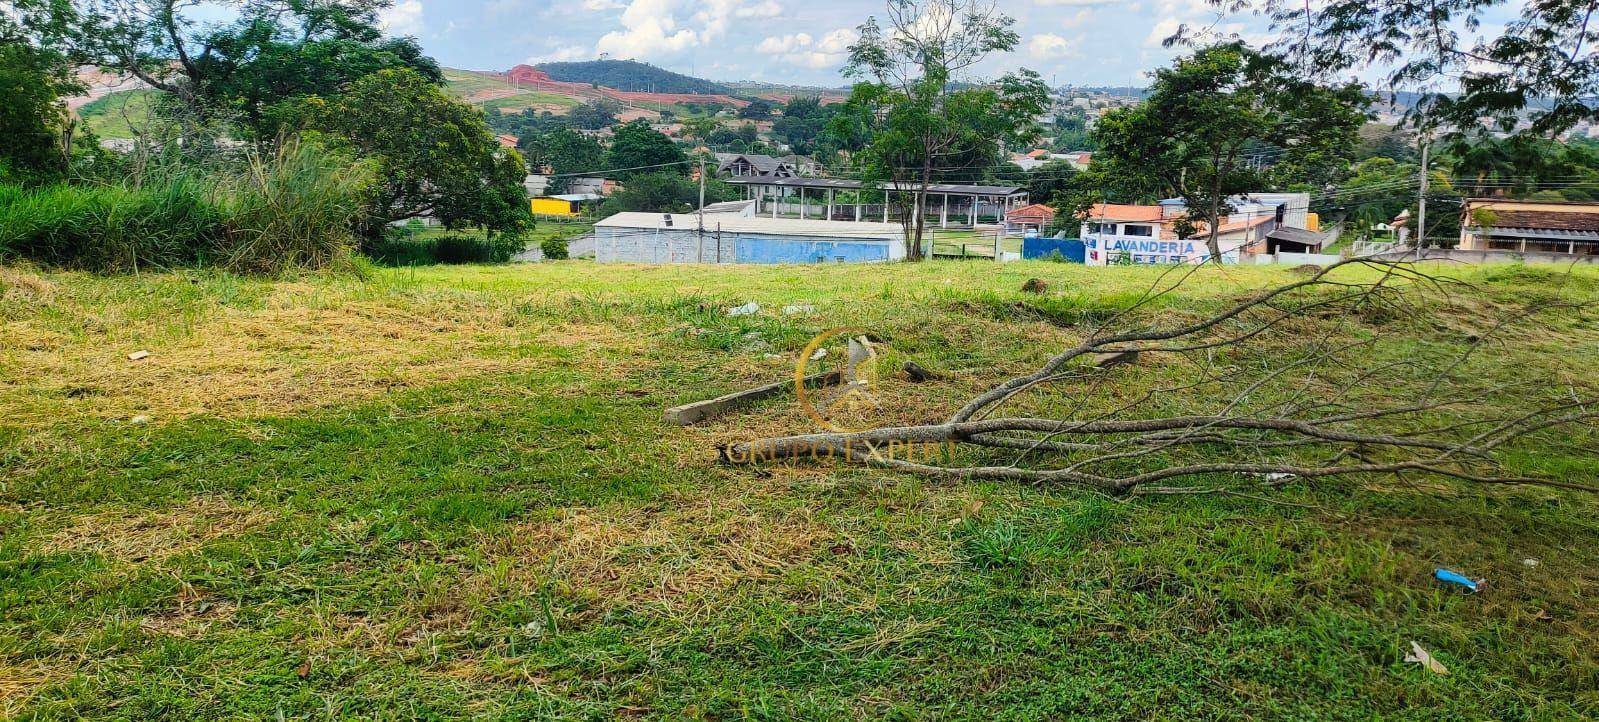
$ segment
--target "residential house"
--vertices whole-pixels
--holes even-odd
[[[1020,235],[1030,230],[1042,232],[1052,224],[1056,215],[1055,209],[1048,205],[1035,203],[1013,209],[1005,213],[1005,230],[1007,234]]]
[[[799,174],[793,165],[768,155],[753,154],[716,153],[718,174],[734,177],[757,176],[793,177]]]
[[[813,177],[819,175],[821,166],[815,159],[804,155],[793,154],[781,157],[779,161],[794,169],[795,174],[800,176]]]
[[[1583,202],[1521,201],[1492,199],[1470,199],[1464,204],[1458,248],[1464,250],[1556,253],[1589,256],[1599,255],[1599,203]]]
[[[516,149],[519,142],[518,136],[507,134],[499,134],[494,137],[502,149]]]

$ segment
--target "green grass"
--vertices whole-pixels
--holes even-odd
[[[745,469],[714,464],[714,445],[749,436],[811,429],[785,399],[699,427],[661,427],[660,409],[783,376],[810,335],[842,322],[869,326],[950,379],[899,390],[894,414],[936,418],[973,389],[1031,366],[1074,336],[1068,320],[1109,313],[1132,302],[1159,270],[1045,263],[721,268],[613,266],[577,261],[515,266],[430,267],[262,280],[201,271],[107,277],[0,267],[0,712],[27,718],[212,719],[262,718],[771,719],[1065,719],[1070,718],[1573,719],[1599,716],[1599,500],[1576,493],[1358,479],[1286,487],[1277,503],[1240,496],[1120,500],[1077,489],[948,481],[827,465]],[[1571,315],[1494,358],[1505,368],[1533,374],[1599,352],[1599,326]],[[1296,277],[1272,267],[1207,272],[1154,310],[1161,315],[1210,309],[1241,292]],[[1484,305],[1549,293],[1549,272],[1494,267],[1455,271],[1482,285]],[[1599,483],[1599,453],[1553,458],[1532,452],[1523,463]],[[1463,596],[1429,580],[1438,564],[1490,579],[1484,594]],[[1400,661],[1410,640],[1420,641],[1452,670],[1440,677]],[[1567,291],[1599,300],[1599,277],[1589,268]],[[729,318],[722,309],[755,300],[765,312]],[[1018,291],[1031,276],[1051,284],[1044,298]],[[815,305],[812,315],[773,312],[796,302]]]
[[[530,107],[550,108],[569,108],[578,106],[581,102],[569,96],[548,92],[531,90],[522,92],[516,84],[471,72],[456,70],[444,70],[447,91],[459,98],[465,99],[484,91],[520,91],[513,95],[484,101],[473,101],[485,108],[495,108],[505,112],[517,112]]]
[[[152,115],[152,105],[159,91],[142,89],[115,92],[92,101],[78,110],[78,114],[88,128],[102,139],[127,139],[135,137],[137,131],[143,130]]]
[[[503,112],[518,112],[528,108],[551,109],[562,109],[575,107],[581,105],[579,101],[571,97],[547,92],[524,92],[515,95],[488,101],[482,102],[484,108],[495,108]]]

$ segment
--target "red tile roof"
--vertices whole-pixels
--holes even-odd
[[[1026,221],[1024,220],[1047,221],[1053,219],[1056,214],[1055,209],[1048,205],[1035,203],[1013,209],[1005,214],[1006,220]]]
[[[1489,208],[1484,208],[1479,211],[1483,217],[1481,223],[1474,217],[1470,225],[1477,226],[1489,225],[1498,228],[1518,228],[1548,230],[1579,231],[1599,231],[1599,212],[1533,211],[1511,210],[1500,211]]]
[[[1162,209],[1158,206],[1112,204],[1095,204],[1088,213],[1086,220],[1091,221],[1105,220],[1116,221],[1149,222],[1162,220]]]

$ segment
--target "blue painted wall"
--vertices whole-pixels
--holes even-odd
[[[1072,262],[1081,263],[1085,262],[1085,246],[1083,241],[1078,239],[1061,239],[1029,237],[1024,240],[1022,246],[1022,255],[1024,259],[1031,259],[1044,258],[1056,253]]]
[[[793,264],[884,261],[889,259],[888,244],[883,242],[838,241],[796,238],[789,236],[765,236],[754,234],[738,234],[735,243],[735,259],[739,263],[777,264],[784,263]]]

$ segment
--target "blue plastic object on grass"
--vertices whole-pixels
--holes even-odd
[[[1485,580],[1473,580],[1456,572],[1441,568],[1435,569],[1435,578],[1446,583],[1456,584],[1464,587],[1471,592],[1477,592]]]

